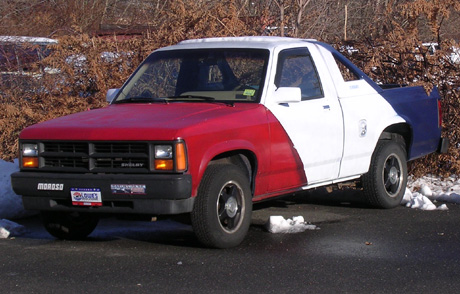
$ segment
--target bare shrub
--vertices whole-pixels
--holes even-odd
[[[19,76],[8,76],[0,81],[0,107],[5,110],[0,113],[0,124],[1,128],[0,139],[1,144],[0,149],[1,158],[7,160],[17,157],[17,141],[20,131],[30,125],[57,117],[106,105],[105,94],[109,88],[119,88],[137,66],[157,45],[153,40],[136,39],[120,42],[95,38],[90,38],[86,35],[59,38],[59,44],[50,46],[51,54],[43,60],[36,62],[35,67],[46,69],[39,74]],[[16,82],[27,78],[31,84],[27,85],[23,82]],[[13,79],[15,83],[8,82],[9,77]],[[12,68],[9,72],[14,72],[18,69]]]
[[[387,19],[382,25],[391,29],[385,37],[376,39],[369,38],[363,41],[346,43],[338,42],[337,49],[347,45],[357,50],[349,58],[369,75],[375,81],[385,84],[423,85],[428,93],[436,86],[442,98],[443,128],[443,136],[449,138],[451,143],[448,154],[440,155],[434,154],[414,161],[410,166],[410,172],[416,175],[431,173],[443,175],[460,174],[460,159],[459,155],[460,139],[459,135],[460,127],[460,80],[457,75],[460,70],[460,48],[458,42],[448,41],[424,44],[420,39],[419,27],[421,19],[428,19],[429,30],[440,41],[440,29],[442,21],[449,17],[449,7],[456,10],[460,10],[460,4],[456,1],[427,1],[422,0],[398,5],[396,12],[391,9],[387,10]]]

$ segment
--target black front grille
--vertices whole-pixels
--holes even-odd
[[[97,153],[112,153],[139,154],[148,154],[149,147],[148,144],[140,143],[95,143],[93,144],[94,148],[94,152]]]
[[[40,146],[39,159],[40,165],[40,169],[47,170],[73,172],[117,172],[121,173],[130,172],[149,172],[150,168],[149,164],[150,144],[141,142],[124,143],[114,142],[91,142],[87,143],[83,142],[43,142]]]
[[[77,153],[81,152],[84,153],[88,153],[88,143],[83,143],[63,142],[46,142],[48,143],[44,143],[44,151],[47,152],[64,152]]]
[[[71,168],[82,168],[86,169],[88,166],[89,159],[79,158],[70,158],[48,157],[44,157],[44,166],[47,167]]]
[[[98,168],[142,168],[147,166],[148,162],[149,161],[145,158],[97,158],[94,163],[95,167]]]

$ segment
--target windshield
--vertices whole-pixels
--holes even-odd
[[[192,49],[186,50],[157,51],[152,54],[141,65],[119,93],[114,103],[131,103],[153,101],[218,101],[230,103],[239,102],[258,102],[263,85],[269,52],[265,50],[235,49]]]

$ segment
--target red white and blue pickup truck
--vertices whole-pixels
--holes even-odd
[[[28,127],[20,133],[20,171],[12,175],[12,183],[15,193],[22,195],[25,208],[41,211],[45,228],[54,236],[60,238],[84,238],[94,230],[101,214],[136,214],[152,216],[188,214],[199,241],[208,246],[223,248],[238,245],[244,238],[250,225],[253,202],[312,188],[351,181],[360,183],[370,204],[377,207],[390,208],[399,205],[404,194],[407,178],[407,162],[435,151],[445,151],[448,143],[441,136],[440,96],[435,88],[428,97],[423,87],[406,87],[383,89],[332,47],[319,41],[276,37],[238,37],[191,40],[154,51],[120,89],[109,90],[107,97],[111,102],[108,107],[70,115]]]

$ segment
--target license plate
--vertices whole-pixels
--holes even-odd
[[[81,206],[102,206],[102,198],[100,189],[96,188],[70,188],[72,204],[74,205]]]

